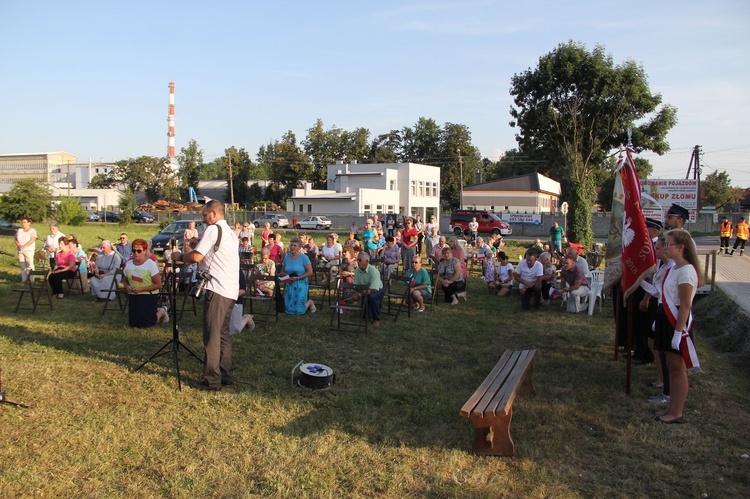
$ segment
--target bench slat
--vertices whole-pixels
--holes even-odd
[[[536,351],[522,351],[514,366],[510,375],[505,383],[485,409],[485,414],[490,413],[494,416],[500,414],[507,415],[510,407],[512,406],[516,393],[521,385],[522,379],[525,376],[530,364],[533,362]]]
[[[491,400],[495,393],[505,380],[509,371],[508,365],[512,366],[515,360],[520,352],[506,350],[493,369],[464,405],[460,411],[460,416],[469,417],[473,414],[482,417],[484,409]]]

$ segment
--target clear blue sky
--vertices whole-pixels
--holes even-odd
[[[673,151],[662,157],[644,154],[655,165],[655,177],[684,178],[694,144],[703,145],[704,176],[716,169],[728,171],[735,185],[750,186],[750,4],[747,0],[614,2],[573,0],[565,2],[441,1],[134,1],[118,2],[1,0],[0,5],[0,153],[67,151],[84,160],[115,160],[142,155],[166,156],[168,82],[176,82],[176,148],[195,138],[209,160],[230,146],[244,147],[254,157],[259,147],[292,129],[300,142],[317,120],[346,129],[364,126],[374,135],[414,124],[420,116],[468,125],[474,142],[484,156],[496,159],[499,152],[515,147],[514,130],[509,127],[510,77],[536,64],[539,58],[570,38],[591,47],[601,43],[617,62],[630,58],[644,65],[652,89],[677,108],[679,123],[667,136]]]

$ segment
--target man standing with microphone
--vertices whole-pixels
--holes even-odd
[[[212,200],[203,207],[203,220],[207,227],[194,250],[182,255],[178,252],[173,253],[172,260],[188,264],[198,262],[200,273],[207,273],[210,277],[205,284],[205,291],[203,311],[203,339],[205,350],[204,380],[193,386],[199,390],[212,391],[219,391],[222,386],[233,386],[232,374],[231,341],[229,330],[231,313],[239,292],[239,259],[237,237],[226,222],[224,205],[219,200]]]

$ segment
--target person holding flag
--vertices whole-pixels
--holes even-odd
[[[692,339],[692,303],[697,289],[702,283],[702,272],[697,254],[690,234],[684,230],[676,229],[668,232],[665,237],[666,254],[674,262],[674,266],[666,270],[662,283],[662,302],[656,313],[656,323],[654,343],[655,348],[665,354],[669,371],[670,397],[667,407],[656,414],[655,421],[667,424],[684,424],[683,412],[689,388],[688,371],[700,371],[699,362]]]

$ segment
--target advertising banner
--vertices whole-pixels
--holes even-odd
[[[502,213],[501,218],[505,221],[511,224],[519,224],[542,225],[542,214],[524,214]]]
[[[642,199],[644,216],[663,221],[663,213],[666,212],[673,203],[677,204],[687,209],[690,214],[690,218],[688,222],[693,223],[696,221],[696,217],[698,205],[698,179],[646,179],[640,181],[642,191],[653,199],[657,201],[662,210],[647,201],[647,196]]]

